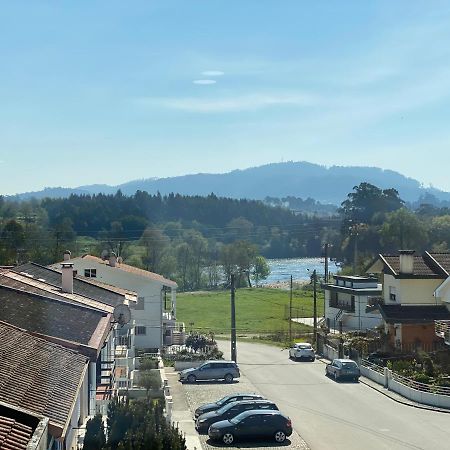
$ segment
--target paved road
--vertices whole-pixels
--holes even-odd
[[[450,414],[424,410],[402,405],[361,383],[336,382],[324,376],[325,366],[322,362],[294,362],[289,360],[287,351],[259,344],[238,342],[238,365],[243,373],[258,389],[264,395],[277,403],[280,409],[292,418],[295,429],[305,440],[313,450],[365,450],[428,449],[433,450],[450,449]],[[229,357],[229,342],[222,341],[218,344],[225,353],[225,357]]]

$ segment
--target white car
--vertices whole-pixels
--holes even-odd
[[[307,359],[305,360],[315,361],[315,354],[314,350],[311,345],[312,344],[306,343],[295,343],[290,347],[289,352],[289,358],[294,360]]]

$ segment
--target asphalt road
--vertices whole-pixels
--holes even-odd
[[[263,395],[276,402],[280,409],[292,419],[295,430],[301,435],[313,450],[361,450],[428,449],[433,450],[450,449],[450,414],[442,413],[415,408],[398,403],[362,383],[336,382],[324,376],[325,364],[320,361],[310,362],[295,362],[288,360],[288,351],[259,344],[239,342],[237,352],[239,368]],[[218,346],[225,352],[225,357],[229,358],[229,342],[221,341]]]

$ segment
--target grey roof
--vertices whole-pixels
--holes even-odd
[[[100,321],[108,315],[104,312],[71,303],[18,290],[0,285],[0,320],[28,331],[69,341],[87,346],[98,327]]]
[[[87,358],[75,352],[58,345],[32,335],[25,331],[0,321],[0,400],[15,407],[23,408],[37,415],[48,417],[51,423],[64,433],[76,399],[78,391],[87,368]]]
[[[75,277],[73,281],[73,292],[80,295],[93,299],[111,306],[115,306],[124,302],[125,296],[94,284],[88,282],[88,281],[79,279]],[[61,288],[62,282],[62,276],[60,272],[38,264],[30,262],[14,267],[12,270],[17,273],[26,273],[33,276],[34,278],[44,280],[49,284]]]
[[[379,309],[384,321],[388,323],[431,323],[437,320],[450,320],[450,313],[444,305],[388,305],[380,304]]]

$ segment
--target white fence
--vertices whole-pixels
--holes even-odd
[[[324,344],[323,349],[323,356],[327,359],[331,361],[339,357],[339,353],[338,350],[331,346],[327,344]]]
[[[385,367],[378,366],[366,360],[362,360],[360,368],[362,375],[372,380],[388,389],[401,395],[406,398],[419,403],[435,407],[446,408],[450,409],[450,388],[446,387],[442,387],[421,383],[397,374],[389,369]]]

